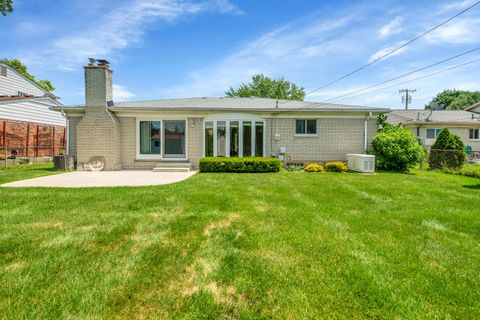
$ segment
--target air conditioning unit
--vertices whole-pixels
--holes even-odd
[[[364,173],[374,173],[375,171],[375,156],[373,155],[359,154],[347,154],[346,156],[348,164],[347,165],[348,169],[352,171]]]

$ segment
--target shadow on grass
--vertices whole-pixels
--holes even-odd
[[[464,188],[471,189],[475,189],[480,190],[480,184],[476,184],[474,185],[463,185]]]

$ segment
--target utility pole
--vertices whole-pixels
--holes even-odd
[[[416,92],[416,89],[403,89],[398,91],[400,92],[398,93],[402,94],[402,103],[405,103],[405,110],[408,110],[408,105],[411,104],[412,100],[412,93]]]

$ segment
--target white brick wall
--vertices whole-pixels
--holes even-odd
[[[345,161],[348,153],[364,153],[364,119],[360,118],[321,118],[317,119],[317,136],[301,136],[295,135],[295,118],[285,119],[286,118],[276,119],[271,118],[267,120],[267,155],[271,153],[277,153],[280,147],[287,147],[287,160],[291,161],[312,162],[317,162],[337,160]],[[370,119],[368,122],[368,147],[370,147],[373,136],[376,134],[376,119]],[[272,138],[276,132],[280,134],[280,141],[274,141]]]

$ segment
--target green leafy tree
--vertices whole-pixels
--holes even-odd
[[[391,126],[386,129],[379,131],[374,137],[372,144],[372,153],[376,156],[377,164],[377,168],[381,170],[404,172],[408,172],[410,168],[423,161],[424,155],[424,150],[418,143],[417,139],[413,135],[411,131],[398,126]]]
[[[0,0],[0,13],[4,16],[8,15],[6,14],[8,13],[12,13],[13,11],[13,0]]]
[[[380,114],[377,119],[377,127],[379,132],[391,129],[394,127],[393,125],[387,122],[387,118],[388,118],[386,114]]]
[[[238,89],[231,88],[224,93],[229,97],[254,97],[278,99],[294,100],[303,101],[306,94],[304,88],[283,79],[272,79],[262,74],[257,74],[252,77],[252,81],[246,84],[242,84]]]
[[[480,101],[480,91],[467,91],[452,89],[447,89],[438,94],[432,101],[438,105],[440,109],[449,110],[461,110],[467,108],[472,105]],[[424,109],[431,109],[430,105],[426,105]]]
[[[45,90],[49,92],[51,92],[55,90],[55,89],[49,80],[41,80],[37,81],[34,76],[27,71],[27,67],[20,61],[17,59],[0,59],[0,63],[3,63],[9,66],[17,71],[23,75],[30,80],[34,82],[39,86]]]
[[[456,170],[460,169],[465,162],[466,158],[466,154],[464,150],[465,146],[463,142],[459,136],[451,133],[448,128],[444,128],[439,134],[435,142],[431,147],[429,159],[429,164],[431,169],[452,169]]]

